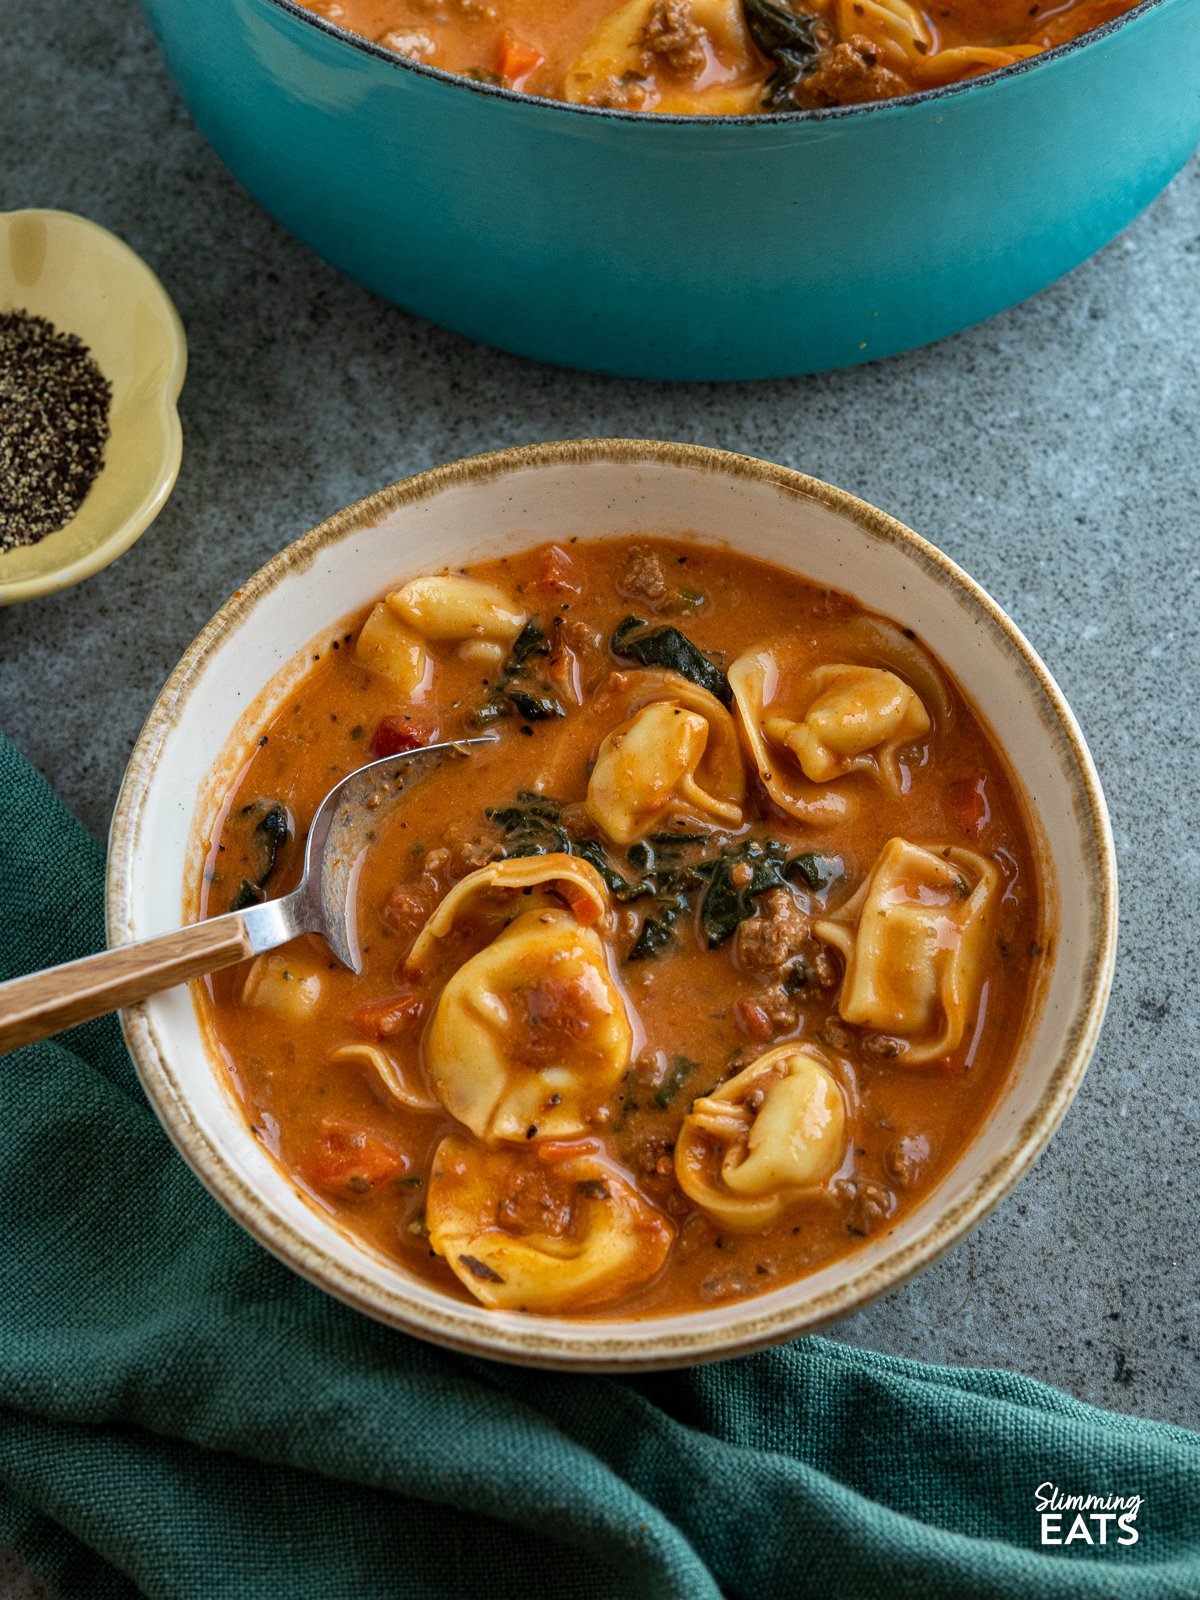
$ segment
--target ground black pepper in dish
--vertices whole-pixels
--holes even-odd
[[[21,311],[0,314],[0,552],[33,544],[64,526],[78,511],[100,471],[110,430],[109,415],[112,391],[87,347],[76,335],[60,332],[47,320]]]

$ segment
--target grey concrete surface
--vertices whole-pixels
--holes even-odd
[[[0,206],[54,206],[86,213],[125,237],[160,273],[190,332],[191,368],[181,401],[186,450],[178,488],[160,521],[114,566],[76,591],[0,613],[0,724],[97,834],[105,829],[128,751],[162,681],[195,632],[244,576],[326,513],[393,479],[470,452],[569,435],[634,435],[708,442],[793,464],[883,506],[936,542],[984,584],[1036,643],[1076,709],[1101,769],[1117,832],[1123,899],[1119,970],[1105,1034],[1079,1099],[1032,1175],[972,1238],[931,1271],[835,1330],[843,1340],[931,1361],[1013,1367],[1101,1405],[1200,1426],[1196,1187],[1200,854],[1197,805],[1200,578],[1200,160],[1120,238],[1061,284],[980,328],[926,351],[846,373],[733,387],[648,385],[552,370],[477,347],[392,309],[328,268],[276,226],[231,179],[192,126],[163,70],[139,11],[126,0],[10,10],[0,62]]]
[[[0,1550],[0,1600],[52,1600],[49,1591],[35,1579],[11,1551]]]

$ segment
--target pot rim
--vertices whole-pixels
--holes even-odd
[[[464,1352],[523,1365],[590,1371],[648,1370],[694,1364],[746,1354],[842,1319],[931,1264],[972,1230],[1006,1197],[1044,1148],[1077,1092],[1099,1035],[1116,965],[1117,877],[1111,825],[1095,765],[1066,699],[1026,638],[990,596],[947,556],[897,520],[848,493],[781,465],[705,446],[630,439],[565,440],[495,451],[436,467],[379,490],[327,518],[270,559],[226,601],[184,654],[156,700],[134,748],[116,804],[110,835],[105,904],[109,939],[128,937],[132,926],[131,891],[145,799],[177,715],[212,651],[247,620],[259,600],[296,569],[304,571],[321,551],[377,523],[389,513],[463,484],[487,482],[524,469],[567,464],[662,464],[757,480],[822,505],[873,539],[897,546],[963,598],[1037,689],[1039,718],[1065,741],[1071,760],[1071,793],[1080,827],[1087,833],[1089,872],[1081,887],[1088,900],[1094,948],[1061,1054],[1034,1108],[962,1196],[925,1220],[907,1243],[816,1296],[804,1296],[804,1278],[787,1287],[799,1301],[764,1311],[750,1299],[725,1326],[705,1327],[703,1311],[678,1320],[690,1325],[663,1331],[668,1318],[572,1323],[531,1316],[514,1328],[482,1308],[444,1298],[435,1306],[422,1303],[400,1276],[383,1286],[273,1210],[196,1122],[165,1042],[142,1004],[121,1012],[122,1028],[144,1090],[173,1142],[198,1178],[251,1235],[303,1277],[358,1310],[407,1333]]]

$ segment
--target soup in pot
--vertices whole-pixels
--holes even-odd
[[[926,0],[731,0],[578,0],[552,5],[545,0],[302,0],[314,12],[401,55],[464,75],[544,97],[594,106],[678,114],[733,115],[859,104],[919,92],[1008,67],[1077,37],[1130,9],[1138,0]]]

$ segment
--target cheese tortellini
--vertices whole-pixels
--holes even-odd
[[[768,739],[765,727],[766,718],[775,706],[780,676],[774,653],[770,648],[747,652],[732,663],[727,673],[746,750],[766,791],[780,809],[813,826],[827,827],[845,818],[848,808],[845,796],[834,790],[823,790],[805,776],[791,752]]]
[[[314,1016],[321,1002],[323,985],[320,973],[308,963],[297,960],[294,955],[273,953],[260,955],[251,962],[242,986],[242,1000],[244,1004],[269,1011],[282,1021],[294,1024],[304,1023]]]
[[[761,109],[762,78],[746,26],[741,0],[687,0],[687,34],[659,38],[655,24],[656,0],[626,0],[598,22],[579,57],[564,75],[563,98],[570,102],[606,105],[617,104],[671,114],[735,115]]]
[[[835,781],[856,772],[876,777],[896,795],[903,789],[900,750],[948,724],[952,709],[943,679],[929,657],[913,639],[881,619],[862,615],[842,629],[842,641],[867,659],[814,664],[810,648],[774,644],[749,650],[732,662],[728,674],[742,735],[765,789],[781,809],[813,826],[829,826],[847,817],[850,802]]]
[[[628,1068],[634,1038],[625,1000],[610,974],[606,947],[593,927],[609,910],[604,881],[590,864],[563,853],[497,861],[467,876],[444,897],[418,937],[406,963],[406,971],[419,979],[433,969],[456,929],[489,941],[453,972],[440,994],[423,1043],[426,1073],[444,1107],[487,1142],[568,1136],[580,1132]]]
[[[438,1001],[424,1040],[425,1064],[432,1085],[448,1111],[485,1142],[571,1136],[584,1130],[592,1113],[611,1095],[630,1064],[633,1035],[624,1000],[609,972],[604,944],[593,930],[582,927],[568,911],[526,911],[449,979]]]
[[[458,575],[417,578],[387,596],[386,604],[398,618],[420,637],[431,642],[459,642],[477,639],[508,645],[514,641],[527,619],[526,614],[513,604],[501,590],[492,585]]]
[[[574,1310],[610,1300],[654,1276],[664,1264],[674,1233],[671,1223],[644,1198],[627,1178],[582,1143],[578,1153],[555,1151],[555,1160],[542,1160],[533,1149],[484,1151],[456,1135],[444,1137],[435,1154],[426,1206],[426,1219],[431,1245],[470,1292],[488,1308],[543,1312]]]
[[[389,681],[404,698],[416,698],[428,687],[431,677],[430,659],[424,641],[398,618],[384,600],[375,605],[361,629],[355,645],[355,657],[364,667]]]
[[[408,972],[419,975],[435,963],[440,947],[460,921],[472,916],[488,920],[489,912],[507,918],[518,903],[522,910],[566,905],[580,925],[590,926],[604,917],[610,907],[603,879],[590,863],[570,855],[556,852],[535,856],[506,859],[490,863],[459,881],[442,899],[414,943],[405,965]]]
[[[675,818],[731,829],[741,825],[745,795],[745,772],[736,729],[728,710],[709,692],[672,671],[649,671],[616,678],[625,707],[634,712],[602,740],[588,783],[586,806],[593,823],[610,839],[619,844],[631,844],[655,827]]]
[[[955,848],[936,852],[898,837],[888,841],[866,881],[838,913],[813,925],[815,934],[841,952],[846,962],[838,1009],[844,1021],[894,1038],[903,1063],[916,1065],[941,1058],[958,1048],[981,988],[981,971],[1001,880],[997,865],[973,851]]]
[[[819,787],[855,771],[881,776],[895,792],[900,788],[898,750],[929,732],[932,722],[920,698],[908,684],[890,670],[847,663],[821,665],[802,675],[786,695],[780,695],[781,675],[774,650],[766,649],[746,653],[731,665],[729,677],[747,746],[770,796],[784,811],[817,825],[832,823],[847,812],[845,796]]]
[[[765,737],[774,746],[789,751],[809,780],[822,784],[853,771],[881,772],[894,789],[899,787],[898,748],[926,734],[931,727],[929,716],[916,693],[894,673],[883,669],[844,663],[817,667],[808,677],[801,697],[808,702],[799,720],[785,712],[764,711],[762,726]]]
[[[858,35],[866,35],[890,65],[904,68],[930,56],[934,43],[921,10],[904,0],[835,0],[834,9],[839,37],[846,40]]]
[[[843,1164],[847,1146],[847,1099],[826,1052],[807,1044],[783,1044],[768,1051],[712,1093],[696,1100],[684,1121],[675,1148],[676,1177],[684,1193],[720,1225],[735,1231],[752,1232],[767,1229],[793,1203],[820,1190]]]
[[[402,694],[413,699],[430,686],[431,666],[427,643],[457,642],[464,652],[483,652],[481,660],[499,660],[527,621],[526,615],[497,587],[455,574],[414,579],[375,605],[361,629],[355,645],[356,658],[370,670],[389,679]]]
[[[423,1089],[412,1087],[396,1058],[381,1046],[365,1041],[356,1041],[335,1048],[330,1054],[330,1061],[338,1063],[348,1063],[365,1067],[396,1102],[413,1110],[426,1112],[439,1110],[439,1102]]]

